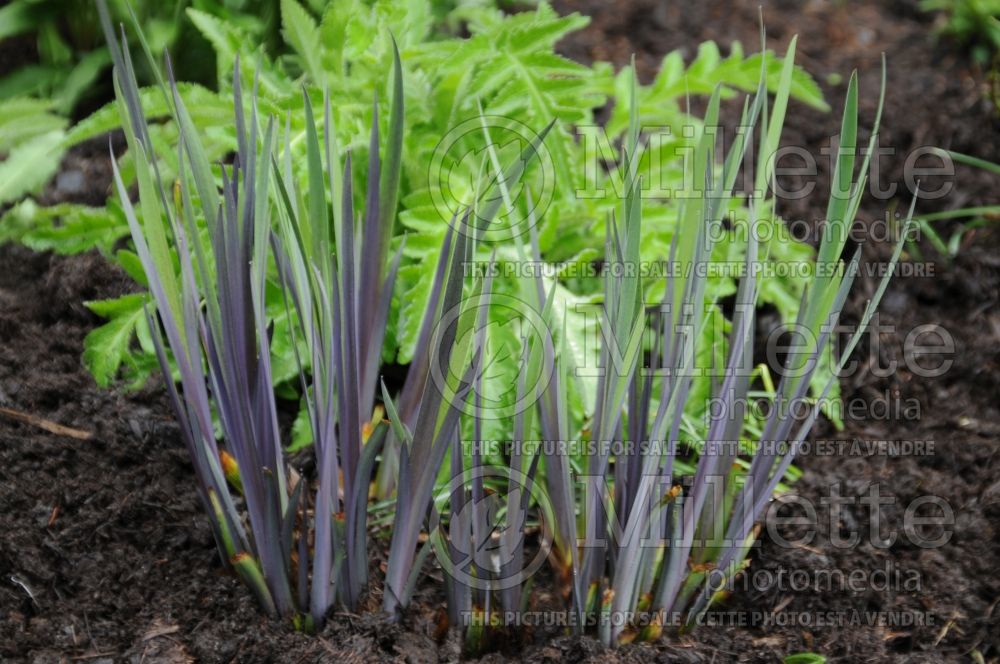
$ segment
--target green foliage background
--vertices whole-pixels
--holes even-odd
[[[590,22],[579,14],[560,16],[544,2],[534,10],[508,15],[490,3],[448,3],[425,0],[339,0],[332,2],[192,1],[171,31],[157,3],[139,9],[157,48],[172,48],[175,57],[188,51],[192,30],[214,55],[214,76],[177,65],[181,93],[213,161],[222,160],[236,148],[232,125],[231,74],[238,57],[246,90],[257,80],[261,111],[284,119],[283,137],[293,156],[282,166],[302,181],[306,178],[304,90],[314,104],[328,88],[334,101],[333,120],[340,150],[354,154],[356,196],[363,199],[373,94],[388,100],[393,37],[401,50],[405,84],[404,162],[397,232],[406,235],[405,257],[394,299],[384,355],[386,362],[407,364],[411,357],[448,216],[432,202],[443,193],[427,169],[440,140],[453,128],[482,114],[511,117],[538,132],[553,118],[557,122],[546,141],[553,172],[534,167],[526,175],[526,189],[538,193],[545,177],[555,177],[551,202],[537,223],[543,260],[568,266],[591,264],[601,256],[606,217],[619,202],[606,171],[590,164],[577,130],[596,125],[595,109],[611,105],[605,131],[611,145],[620,139],[628,122],[619,103],[631,74],[628,67],[616,73],[609,63],[579,64],[556,54],[556,42]],[[24,91],[0,103],[0,150],[9,154],[0,171],[0,201],[15,200],[38,188],[58,166],[59,151],[119,127],[119,109],[109,103],[67,130],[65,119],[81,96],[54,78],[50,87]],[[763,54],[746,55],[738,43],[725,58],[714,43],[704,43],[690,64],[677,52],[667,54],[655,79],[638,90],[639,118],[643,126],[670,127],[672,143],[663,148],[681,155],[699,121],[684,111],[686,95],[703,95],[720,86],[726,98],[756,89]],[[144,277],[133,252],[120,248],[128,229],[118,204],[110,199],[105,209],[66,205],[44,208],[28,198],[11,207],[0,222],[0,240],[16,239],[36,249],[72,253],[97,248],[142,284]],[[142,313],[147,297],[135,294],[87,305],[108,322],[88,335],[83,360],[103,386],[122,376],[131,386],[144,384],[156,365]],[[270,289],[268,307],[275,324],[274,382],[283,398],[298,398],[289,317],[277,288]],[[518,329],[496,320],[490,329],[492,347],[511,351],[492,367],[485,389],[499,400],[497,433],[503,429],[504,408],[517,367]],[[659,260],[666,256],[679,216],[675,200],[646,198],[642,259]],[[597,332],[595,319],[570,312],[560,337],[577,366],[594,366]],[[177,131],[158,92],[148,87],[140,97],[147,117],[160,119],[150,129],[159,154],[176,156]],[[805,280],[769,277],[762,282],[762,302],[773,305],[787,322],[794,318]],[[600,301],[600,279],[566,277],[553,287],[557,302],[570,310]],[[813,107],[827,109],[817,85],[805,71],[795,70],[792,96]],[[776,239],[768,249],[771,261],[808,261],[813,253],[807,245]],[[573,390],[574,418],[584,420],[594,385],[580,379]],[[584,199],[575,193],[588,167],[595,171],[604,196]],[[680,159],[659,164],[661,181],[683,186]],[[716,277],[706,298],[713,301],[735,292],[734,278]],[[448,183],[476,183],[475,160],[463,160]],[[719,246],[718,261],[738,261],[744,248],[736,238]],[[1,10],[11,14],[51,3],[22,0]],[[781,60],[770,56],[766,63],[769,85],[775,84]],[[497,245],[499,262],[518,260],[510,243]],[[177,156],[158,164],[165,178],[174,178]],[[464,137],[466,151],[482,151],[482,136]],[[743,201],[734,199],[729,206],[734,219],[747,214]],[[128,156],[121,160],[125,178],[135,177]],[[496,290],[516,295],[513,284],[499,281]],[[107,56],[81,55],[78,67],[89,58],[105,64]],[[706,378],[692,388],[707,393],[711,383]],[[42,21],[38,38],[55,33]],[[475,192],[449,191],[450,197],[469,197]],[[705,339],[705,353],[722,352]],[[45,163],[45,169],[26,169],[25,163]],[[690,412],[693,430],[703,413]],[[93,65],[92,81],[107,69]]]

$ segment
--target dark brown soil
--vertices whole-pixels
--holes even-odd
[[[98,389],[80,363],[83,337],[98,321],[80,302],[132,289],[129,279],[94,254],[63,258],[9,246],[0,248],[0,405],[95,434],[90,441],[74,441],[0,415],[0,662],[183,662],[450,661],[460,653],[454,636],[437,637],[438,583],[422,590],[420,607],[399,626],[372,614],[336,616],[318,637],[306,637],[261,617],[244,586],[223,572],[193,490],[192,473],[162,391],[153,387],[136,394]],[[904,506],[921,495],[938,495],[955,510],[950,542],[940,548],[918,548],[903,533],[886,549],[869,543],[870,510],[858,504],[845,509],[835,527],[823,526],[811,542],[784,548],[766,533],[752,556],[751,578],[775,580],[737,591],[719,607],[756,621],[748,626],[705,627],[652,644],[605,651],[590,639],[539,637],[520,650],[509,644],[483,661],[522,658],[526,661],[776,661],[790,653],[812,650],[842,661],[969,661],[976,650],[989,662],[1000,658],[1000,405],[1000,257],[1000,234],[993,227],[975,232],[952,265],[937,261],[934,277],[896,279],[883,305],[882,324],[898,326],[882,335],[881,359],[903,361],[902,337],[916,325],[939,324],[955,338],[954,366],[942,376],[927,380],[902,369],[881,379],[869,367],[847,380],[845,397],[918,399],[920,418],[849,419],[844,432],[818,431],[818,439],[933,441],[933,455],[805,455],[795,493],[817,502],[837,484],[843,497],[864,497],[872,484],[897,502],[881,509],[883,532],[901,529]],[[881,182],[900,182],[904,155],[919,145],[937,145],[1000,161],[1000,127],[983,93],[983,77],[961,55],[932,37],[930,21],[909,2],[764,2],[771,47],[782,50],[795,30],[800,34],[799,59],[817,78],[837,109],[845,86],[827,77],[859,69],[865,119],[871,122],[881,53],[888,55],[889,90],[881,144],[895,147],[901,156],[887,163]],[[594,14],[592,26],[563,45],[564,53],[580,59],[603,58],[622,64],[635,52],[643,77],[650,78],[665,51],[682,47],[689,56],[702,39],[757,44],[757,3],[667,3],[650,0],[611,2],[559,2],[559,8]],[[818,152],[839,129],[839,113],[823,114],[793,104],[784,140]],[[919,586],[877,588],[873,578],[858,590],[804,588],[788,579],[819,580],[818,571],[889,570],[890,579],[919,579]],[[995,202],[996,179],[960,168],[949,199],[921,204],[923,210]],[[77,153],[65,165],[93,175],[93,191],[80,194],[102,200],[107,184],[87,154]],[[813,200],[783,208],[784,216],[814,221],[824,214]],[[867,624],[868,617],[920,616],[921,625]],[[853,530],[864,535],[860,545],[841,549],[830,539]],[[868,200],[860,216],[880,220],[889,202]],[[866,259],[885,257],[885,245],[866,248]],[[868,280],[850,310],[860,312]],[[820,171],[820,190],[830,174]]]

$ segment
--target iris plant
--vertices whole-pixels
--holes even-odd
[[[770,414],[748,456],[740,447],[753,380],[754,325],[764,247],[750,232],[724,347],[703,442],[692,452],[683,448],[682,423],[690,401],[703,330],[714,321],[706,305],[718,306],[705,276],[757,124],[760,147],[749,208],[753,230],[775,223],[775,201],[767,196],[794,73],[794,39],[785,57],[772,104],[765,85],[765,62],[756,95],[744,102],[740,131],[720,167],[715,161],[721,90],[712,95],[691,156],[677,224],[665,261],[671,266],[658,302],[646,304],[650,284],[641,275],[643,165],[656,156],[642,143],[633,79],[630,123],[617,167],[626,188],[618,209],[606,222],[602,339],[592,416],[578,432],[569,415],[570,354],[563,349],[566,316],[556,305],[553,286],[540,276],[516,280],[519,297],[548,327],[550,334],[522,343],[516,401],[537,397],[511,421],[511,450],[502,467],[489,468],[482,452],[482,375],[490,360],[486,334],[494,288],[492,270],[474,279],[465,277],[466,263],[490,252],[482,237],[543,143],[548,127],[523,147],[519,159],[503,168],[492,146],[484,157],[482,192],[474,206],[456,215],[444,237],[414,359],[401,390],[395,396],[379,378],[381,353],[405,239],[393,240],[400,177],[404,89],[398,51],[391,77],[387,136],[379,135],[380,105],[374,102],[367,152],[368,191],[353,191],[352,154],[337,145],[333,123],[336,100],[325,94],[320,119],[304,94],[305,182],[292,175],[293,139],[277,119],[258,115],[256,89],[245,95],[238,61],[233,76],[233,118],[237,140],[231,161],[212,165],[171,74],[158,82],[179,133],[176,182],[164,182],[140,100],[127,41],[115,38],[103,1],[99,4],[114,62],[116,91],[139,195],[135,205],[114,160],[114,179],[152,295],[147,322],[222,558],[250,587],[265,610],[307,628],[320,624],[334,604],[357,608],[369,584],[368,496],[395,491],[395,510],[382,590],[384,611],[397,618],[406,607],[431,551],[445,567],[450,622],[477,616],[491,626],[520,611],[530,595],[525,572],[527,524],[543,521],[543,541],[578,631],[592,624],[605,644],[659,636],[664,625],[695,619],[743,567],[764,510],[817,417],[820,399],[802,416],[782,405],[804,400],[850,291],[860,254],[840,260],[867,180],[868,155],[856,169],[858,78],[849,81],[831,194],[813,277],[803,296],[795,329],[805,341],[789,350]],[[301,387],[314,442],[315,472],[299,474],[287,462],[271,374],[272,322],[264,312],[268,289],[279,289],[291,319]],[[890,269],[865,309],[861,323],[835,363],[842,370],[885,290]],[[535,219],[528,219],[527,240],[505,240],[519,260],[540,260]],[[534,435],[544,442],[596,441],[582,465],[562,446],[525,447]],[[479,507],[505,490],[494,513]],[[474,650],[483,625],[466,633]],[[693,456],[693,472],[685,476],[681,460]],[[439,477],[446,462],[450,480],[442,491]],[[527,381],[540,373],[549,377],[541,387]],[[867,155],[877,142],[877,116]]]

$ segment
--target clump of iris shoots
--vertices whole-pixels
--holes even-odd
[[[508,455],[485,455],[483,383],[495,349],[487,342],[496,289],[491,270],[469,277],[466,263],[503,252],[522,261],[541,261],[536,219],[529,219],[526,233],[489,246],[484,236],[543,145],[551,123],[505,168],[492,146],[483,157],[478,202],[447,221],[411,367],[396,395],[380,379],[382,352],[406,239],[394,237],[403,148],[404,83],[398,50],[390,79],[387,132],[379,134],[381,105],[372,102],[365,191],[354,191],[353,154],[336,143],[336,98],[327,92],[318,113],[304,91],[305,131],[297,135],[258,110],[256,77],[249,95],[237,60],[232,83],[236,144],[225,164],[209,162],[200,132],[169,71],[158,85],[179,133],[177,154],[158,154],[125,40],[116,40],[103,2],[99,3],[115,66],[115,89],[139,196],[135,204],[115,161],[115,183],[152,296],[147,316],[156,353],[222,559],[241,577],[266,612],[308,630],[321,624],[335,605],[357,610],[369,588],[381,590],[383,611],[397,619],[411,603],[415,587],[434,559],[444,570],[449,624],[463,629],[468,652],[479,651],[493,634],[508,634],[534,593],[526,570],[529,530],[543,548],[574,632],[593,631],[608,645],[660,637],[671,626],[690,624],[726,591],[745,565],[760,521],[836,380],[834,375],[806,414],[779,406],[807,398],[853,283],[861,251],[841,257],[867,181],[869,156],[856,168],[859,93],[856,75],[847,88],[837,162],[815,269],[801,300],[796,328],[807,341],[789,350],[768,416],[755,440],[745,442],[746,404],[752,389],[755,312],[762,285],[758,268],[768,249],[751,235],[742,250],[742,270],[727,337],[709,350],[721,358],[709,396],[715,403],[697,446],[685,437],[685,415],[699,394],[692,380],[720,295],[709,287],[709,269],[749,147],[757,134],[759,152],[747,209],[752,229],[776,223],[775,201],[767,196],[793,81],[795,39],[780,65],[780,77],[769,96],[767,59],[763,57],[757,93],[744,102],[739,134],[720,165],[715,160],[722,89],[712,94],[691,155],[666,262],[675,268],[657,285],[637,272],[643,235],[643,175],[656,147],[643,145],[633,76],[628,124],[616,169],[625,188],[605,227],[605,266],[601,298],[604,329],[589,418],[578,427],[569,413],[573,358],[566,346],[566,303],[556,299],[555,279],[535,273],[504,283],[545,326],[542,337],[520,340],[516,397],[531,404],[509,420]],[[314,470],[301,472],[288,463],[272,376],[273,321],[264,302],[277,289],[284,301],[311,438]],[[378,579],[369,579],[370,497],[393,491],[387,564]],[[888,285],[889,268],[833,367],[843,369]],[[520,446],[530,440],[555,443],[577,440],[598,443],[582,460],[560,445]],[[293,144],[305,141],[306,178],[292,168]],[[162,162],[170,159],[177,177],[168,182],[160,175]],[[876,143],[884,86],[867,156]],[[900,258],[902,239],[892,255],[890,269]],[[548,377],[543,386],[528,381],[539,373]],[[489,498],[500,510],[477,509]],[[139,35],[153,70],[156,61]]]

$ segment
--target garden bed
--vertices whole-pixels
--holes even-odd
[[[108,661],[167,662],[447,661],[459,657],[458,638],[441,633],[439,584],[424,583],[403,624],[389,624],[377,612],[335,616],[316,638],[263,618],[244,586],[224,572],[194,489],[193,474],[168,402],[158,384],[136,393],[99,389],[80,362],[83,338],[98,321],[81,302],[128,292],[135,285],[94,253],[62,258],[9,245],[0,248],[0,406],[93,434],[87,441],[52,434],[34,425],[0,417],[0,660],[19,662]],[[882,510],[883,526],[899,530],[903,505],[930,493],[949,502],[957,516],[949,544],[922,550],[902,538],[884,550],[866,543],[850,548],[835,547],[829,527],[798,548],[781,548],[766,536],[751,557],[751,571],[769,572],[775,584],[733,593],[719,609],[759,618],[764,624],[699,628],[688,634],[608,652],[594,640],[537,632],[524,646],[507,643],[485,660],[519,657],[529,661],[773,661],[793,652],[812,651],[851,661],[965,661],[977,649],[988,659],[1000,656],[1000,527],[1000,365],[1000,233],[989,227],[975,232],[950,266],[936,261],[934,277],[899,278],[892,283],[882,307],[882,323],[902,331],[882,335],[882,355],[902,360],[901,336],[916,326],[935,322],[947,328],[957,342],[953,368],[940,378],[925,379],[899,371],[885,379],[857,371],[844,386],[844,396],[920,402],[920,419],[849,420],[841,433],[824,424],[814,435],[818,439],[934,441],[932,455],[805,455],[798,460],[805,473],[792,491],[816,501],[838,482],[842,496],[863,497],[872,483],[899,502]],[[881,52],[888,57],[889,78],[881,144],[899,151],[880,175],[882,183],[901,182],[903,157],[919,145],[941,146],[996,161],[1000,156],[1000,130],[992,103],[983,98],[985,82],[961,54],[935,40],[929,18],[907,2],[866,3],[778,2],[763,7],[770,45],[781,53],[795,30],[799,33],[800,63],[818,79],[831,102],[842,98],[844,85],[829,76],[859,69],[863,125],[873,118]],[[641,76],[651,77],[664,53],[711,39],[756,47],[757,7],[716,1],[671,5],[652,1],[564,3],[566,8],[593,14],[594,22],[561,48],[569,57],[625,63],[634,51]],[[919,576],[919,587],[814,590],[776,581],[823,570],[877,570]],[[793,103],[782,142],[820,153],[840,125],[837,113],[823,114]],[[63,167],[85,174],[86,191],[50,189],[46,200],[103,200],[110,187],[104,150],[91,147],[68,156]],[[995,178],[960,167],[945,207],[984,204],[996,196]],[[857,505],[845,510],[837,527],[866,534],[871,524],[869,509]],[[795,617],[856,613],[861,623],[802,624]],[[816,220],[825,211],[791,203],[779,210],[786,218]],[[879,615],[922,615],[923,625],[878,624]],[[885,203],[865,198],[859,218],[882,219]],[[868,247],[864,260],[884,259],[887,245]],[[856,319],[873,279],[850,305]],[[819,190],[830,180],[821,163]],[[371,547],[375,558],[385,557],[383,544]]]

